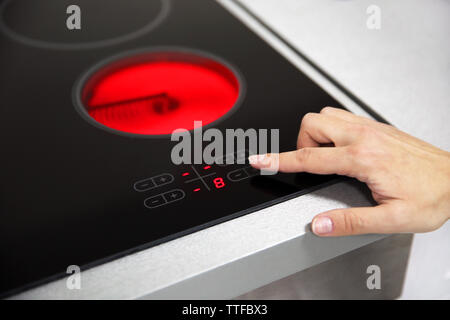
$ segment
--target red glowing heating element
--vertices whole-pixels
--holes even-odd
[[[110,128],[124,132],[135,134],[150,135],[170,134],[176,129],[182,128],[190,130],[194,128],[194,121],[201,121],[204,126],[222,117],[230,111],[235,105],[239,95],[239,82],[235,74],[223,64],[209,58],[190,53],[165,53],[152,53],[124,59],[105,67],[92,77],[83,90],[83,103],[90,116],[98,122]]]

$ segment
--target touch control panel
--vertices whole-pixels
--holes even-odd
[[[247,159],[249,155],[249,150],[241,150],[236,152],[227,154],[217,159],[214,164],[197,164],[184,166],[180,166],[177,173],[163,173],[136,181],[133,185],[134,191],[150,195],[144,199],[144,206],[149,209],[153,209],[179,201],[192,194],[224,190],[228,189],[230,184],[254,177],[260,174],[260,170],[255,169],[249,165]]]
[[[174,181],[174,179],[173,175],[168,173],[164,173],[159,175],[141,180],[136,182],[133,186],[136,191],[141,192],[147,191],[157,187],[165,185],[170,183]]]

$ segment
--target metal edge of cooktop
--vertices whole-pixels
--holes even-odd
[[[81,276],[82,290],[68,290],[66,286],[67,278],[60,279],[12,296],[8,299],[123,299],[208,298],[213,299],[232,298],[259,287],[383,238],[386,235],[370,235],[334,238],[318,238],[309,231],[309,224],[314,214],[335,208],[372,205],[362,186],[351,181],[345,181],[269,207],[156,246],[123,257],[83,271]],[[370,110],[366,111],[357,104],[362,102],[335,82],[308,59],[291,46],[266,25],[234,0],[215,0],[353,113],[371,117]]]

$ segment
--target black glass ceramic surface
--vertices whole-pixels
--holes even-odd
[[[95,40],[90,42],[86,33],[79,37],[68,37],[66,42],[62,34],[70,33],[65,24],[65,11],[48,16],[47,30],[30,30],[16,9],[12,15],[4,7],[0,43],[0,133],[1,145],[0,188],[0,278],[2,295],[11,294],[64,275],[68,265],[79,265],[83,269],[181,236],[308,192],[336,180],[336,176],[318,176],[306,174],[278,174],[274,176],[259,176],[246,165],[218,166],[192,165],[172,165],[170,152],[175,143],[168,136],[142,138],[114,133],[86,121],[75,105],[76,84],[92,67],[113,56],[134,50],[151,50],[158,47],[185,48],[223,58],[239,72],[245,90],[239,107],[213,126],[223,131],[228,128],[280,129],[280,150],[285,151],[294,149],[301,119],[308,112],[317,112],[326,105],[340,106],[335,100],[216,2],[208,0],[173,0],[168,2],[167,13],[158,23],[146,32],[118,41],[95,46],[96,41],[114,38],[111,27],[123,36],[144,26],[145,16],[123,18],[116,23],[127,24],[127,19],[134,22],[132,30],[123,26],[95,25],[109,19],[89,19],[83,27],[92,30]],[[152,13],[147,19],[155,19],[161,0],[133,1],[132,3]],[[109,0],[107,5],[110,15],[120,9],[119,0]],[[217,188],[215,178],[222,178],[226,186]],[[71,0],[69,4],[78,4],[83,11],[83,1]],[[39,1],[40,6],[51,5],[51,1]],[[40,40],[34,43],[23,38]]]

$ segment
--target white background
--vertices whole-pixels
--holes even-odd
[[[450,147],[450,0],[380,0],[376,1],[354,0],[241,0],[253,12],[300,50],[393,124],[403,130],[449,151]],[[415,235],[401,299],[450,299],[450,221],[444,227],[432,233]],[[381,8],[381,30],[370,30],[366,27],[367,15],[366,8],[373,4]]]

